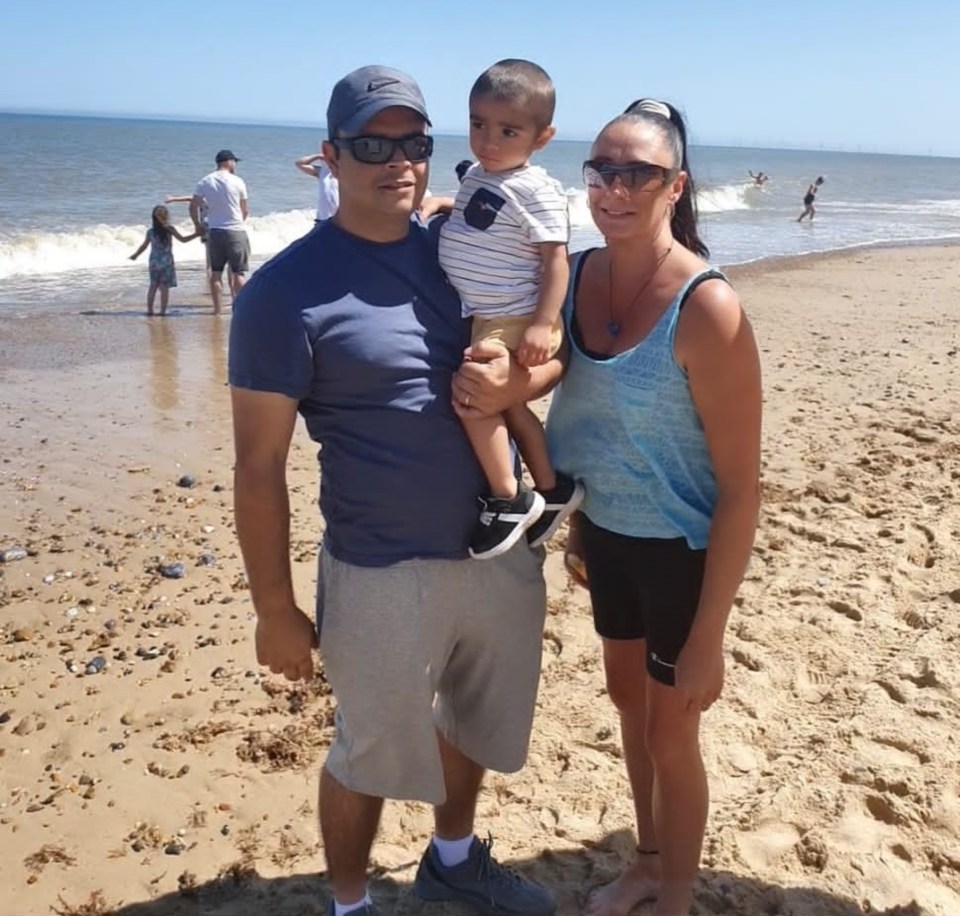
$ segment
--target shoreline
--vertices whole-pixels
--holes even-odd
[[[960,232],[954,236],[909,240],[878,241],[865,243],[858,243],[838,248],[787,255],[768,255],[752,260],[731,263],[717,266],[722,270],[740,273],[748,269],[756,269],[761,272],[773,271],[781,267],[788,269],[807,261],[827,260],[836,257],[878,250],[885,250],[895,252],[919,248],[950,249],[960,247]]]
[[[323,679],[295,687],[258,669],[252,647],[252,615],[232,523],[232,451],[225,353],[229,322],[204,314],[127,322],[128,312],[0,322],[0,401],[5,449],[0,468],[0,550],[22,546],[27,557],[0,563],[0,858],[10,914],[81,913],[130,916],[316,916],[326,890],[315,814],[316,772],[330,739],[332,707]],[[765,393],[762,521],[727,635],[727,689],[704,723],[703,745],[713,798],[697,894],[700,911],[725,916],[779,912],[802,916],[951,916],[960,911],[960,765],[955,749],[960,723],[960,618],[960,331],[956,319],[956,245],[833,251],[729,269],[761,343]],[[605,695],[600,656],[585,595],[562,574],[562,531],[547,554],[548,607],[540,695],[528,763],[518,775],[490,774],[481,795],[477,830],[493,832],[498,857],[551,886],[562,916],[578,914],[587,888],[612,877],[632,852],[632,812],[613,708]],[[410,885],[433,823],[425,805],[388,803],[373,854],[375,899],[389,912],[419,913]],[[293,576],[302,607],[312,602],[318,532],[316,450],[298,422],[290,460]],[[160,570],[179,563],[183,575],[169,579]]]
[[[912,240],[882,241],[855,244],[839,248],[785,255],[766,255],[753,260],[725,263],[713,262],[717,268],[729,274],[731,279],[790,268],[805,263],[813,263],[874,251],[902,252],[917,249],[954,249],[960,246],[960,233],[954,236]],[[92,307],[78,303],[74,310],[54,310],[44,306],[44,310],[38,314],[31,313],[26,305],[3,307],[2,300],[4,285],[22,288],[25,295],[37,278],[29,275],[20,275],[0,280],[0,327],[6,321],[18,321],[67,316],[112,316],[129,313],[135,316],[141,314],[133,302],[143,300],[142,284],[138,281],[134,283],[127,268],[115,267],[105,268],[88,268],[91,273],[96,270],[127,271],[122,277],[118,274],[117,282],[122,281],[125,292],[122,304],[113,309]],[[183,282],[171,292],[172,310],[178,313],[200,312],[209,307],[210,298],[203,279],[201,262],[196,259],[186,259],[178,262],[178,275]],[[255,256],[252,260],[253,272],[279,252]],[[64,275],[77,272],[63,271]],[[179,301],[180,296],[190,301]]]

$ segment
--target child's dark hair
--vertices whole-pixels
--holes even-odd
[[[168,208],[162,205],[154,206],[151,217],[155,237],[164,244],[170,237],[169,220],[169,213]]]
[[[543,68],[529,61],[521,59],[503,59],[490,67],[474,82],[469,98],[471,102],[480,97],[486,97],[522,105],[534,121],[538,130],[542,130],[552,124],[555,108],[556,95],[552,80]]]
[[[709,257],[709,249],[699,236],[698,227],[698,215],[695,184],[688,162],[686,126],[680,113],[672,104],[649,99],[639,99],[628,106],[624,113],[609,123],[642,121],[657,129],[670,145],[675,168],[686,173],[687,177],[682,194],[675,204],[671,221],[671,230],[674,237],[689,250],[704,258]]]

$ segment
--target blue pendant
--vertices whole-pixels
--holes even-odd
[[[614,337],[618,336],[621,330],[620,323],[614,320],[609,320],[606,325],[606,328],[609,334]]]

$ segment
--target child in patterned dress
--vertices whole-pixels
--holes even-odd
[[[187,242],[197,237],[199,232],[184,236],[169,222],[169,213],[167,207],[159,205],[153,208],[151,216],[152,226],[147,230],[143,243],[129,258],[135,261],[146,248],[150,246],[149,267],[150,284],[147,295],[147,315],[153,317],[156,292],[160,291],[160,316],[166,315],[169,298],[169,288],[177,286],[176,273],[172,247],[172,236],[183,242]]]

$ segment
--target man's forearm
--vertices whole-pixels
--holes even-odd
[[[266,470],[244,468],[238,464],[235,474],[235,518],[237,533],[245,564],[253,602],[258,616],[265,616],[295,604],[290,568],[289,545],[289,500],[283,468]]]

